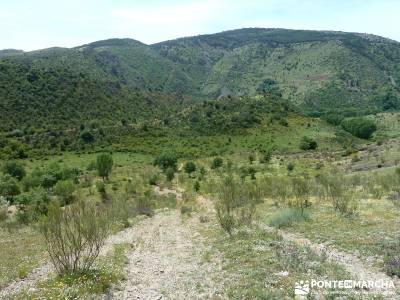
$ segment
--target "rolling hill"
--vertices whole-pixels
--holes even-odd
[[[400,109],[400,43],[377,36],[353,33],[275,29],[248,28],[207,35],[185,38],[149,45],[130,39],[113,39],[96,42],[74,48],[53,48],[30,52],[4,50],[0,52],[0,99],[1,131],[75,127],[80,124],[94,121],[104,125],[112,125],[124,119],[134,123],[139,120],[162,119],[181,110],[199,100],[215,99],[221,96],[253,96],[272,92],[280,93],[303,113],[328,118],[332,115],[351,116]]]

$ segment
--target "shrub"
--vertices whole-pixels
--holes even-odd
[[[33,188],[41,186],[43,173],[42,171],[38,169],[34,169],[31,173],[24,177],[21,181],[23,191],[27,192]]]
[[[94,137],[93,135],[90,131],[86,131],[86,130],[81,133],[80,137],[84,143],[92,143],[94,141]]]
[[[291,226],[295,223],[304,222],[302,221],[307,221],[311,218],[307,212],[302,212],[298,209],[285,209],[285,210],[278,212],[271,216],[269,223],[270,226],[278,228],[282,228]]]
[[[211,169],[216,169],[220,168],[223,164],[223,159],[219,157],[215,157],[217,158],[214,158],[211,165]]]
[[[290,172],[294,170],[295,166],[294,163],[290,162],[289,162],[287,166],[287,170]]]
[[[279,205],[280,204],[286,204],[287,200],[289,197],[291,191],[290,190],[290,183],[287,177],[275,177],[273,179],[270,183],[271,187],[271,195],[275,201],[275,204]]]
[[[108,197],[106,189],[106,184],[105,186],[104,182],[98,181],[96,183],[96,189],[99,194],[100,192],[101,199],[104,201],[108,200]]]
[[[148,181],[150,185],[156,186],[159,180],[159,178],[158,174],[154,174],[150,176]]]
[[[23,165],[15,161],[9,161],[5,163],[2,168],[2,172],[5,174],[7,174],[19,180],[21,180],[24,176],[25,178],[26,172],[24,168]]]
[[[167,181],[172,181],[174,179],[175,175],[175,170],[173,168],[169,168],[165,171],[166,175],[165,173]]]
[[[193,187],[195,192],[198,192],[200,189],[200,185],[199,181],[196,180],[194,183]]]
[[[7,219],[8,213],[7,214],[9,204],[4,197],[0,196],[0,222],[2,222],[6,220]]]
[[[53,187],[57,182],[58,180],[56,176],[52,174],[46,174],[41,177],[41,186],[47,189],[49,189]]]
[[[266,150],[268,151],[263,151],[261,154],[260,163],[269,163],[271,161],[272,157],[272,151],[270,150]]]
[[[68,205],[72,203],[74,199],[74,193],[76,189],[76,187],[71,180],[66,180],[64,181],[58,181],[54,187],[54,192],[62,201],[63,205]]]
[[[299,146],[301,150],[315,150],[317,147],[317,143],[314,139],[307,137],[303,137],[301,141]]]
[[[193,207],[189,205],[183,205],[180,210],[181,214],[184,215],[190,215],[193,211]]]
[[[364,139],[369,139],[372,135],[377,129],[377,127],[374,121],[369,119],[363,118],[350,118],[342,121],[341,124],[342,128],[346,131],[357,137]]]
[[[103,182],[104,181],[108,178],[113,166],[113,159],[111,155],[106,153],[102,154],[99,154],[96,159],[96,168],[99,176],[103,178]]]
[[[350,216],[354,214],[357,210],[356,194],[355,193],[351,186],[346,185],[344,178],[344,174],[336,172],[329,175],[320,176],[319,181],[323,186],[325,190],[325,193],[332,203],[334,209],[339,212],[343,215]]]
[[[154,204],[152,192],[148,190],[144,192],[144,194],[136,199],[136,210],[138,214],[146,215],[150,217],[154,215]]]
[[[194,162],[189,161],[189,162],[186,163],[184,167],[184,171],[190,175],[192,173],[196,171],[196,166]]]
[[[300,177],[296,177],[292,179],[292,189],[294,198],[294,202],[289,203],[291,204],[290,206],[297,208],[302,214],[304,213],[304,209],[310,206],[311,205],[309,201],[310,193],[310,184],[308,180],[304,178]]]
[[[251,153],[248,157],[250,165],[251,163],[252,165],[255,159],[255,156],[252,154]]]
[[[157,166],[163,170],[165,173],[168,169],[172,169],[175,172],[177,168],[177,164],[178,158],[176,154],[174,153],[165,153],[160,155],[154,160],[153,165]]]
[[[385,265],[386,273],[391,276],[400,276],[400,242],[398,239],[397,241],[386,243],[383,245],[385,250],[384,253],[384,261]]]
[[[6,198],[9,202],[13,203],[14,197],[20,194],[20,189],[17,180],[9,175],[4,175],[0,180],[0,196],[2,196]]]
[[[237,182],[231,177],[226,177],[218,189],[218,198],[216,204],[217,218],[222,228],[230,235],[232,234],[234,228],[244,225],[251,225],[255,213],[256,205],[259,201],[259,195],[258,188],[254,188],[255,185],[248,185]]]
[[[50,258],[55,268],[59,274],[65,274],[86,271],[92,267],[109,232],[109,225],[106,213],[99,208],[92,201],[78,201],[78,202],[63,209],[62,210],[58,202],[53,202],[49,207],[48,215],[44,217],[40,225],[40,229],[44,237]]]
[[[86,170],[89,171],[93,171],[97,169],[96,165],[96,161],[92,161],[87,165]]]

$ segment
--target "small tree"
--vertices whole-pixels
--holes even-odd
[[[0,196],[4,197],[12,203],[14,199],[15,196],[19,195],[21,191],[20,190],[18,183],[15,178],[14,178],[9,175],[6,175],[1,178],[0,179]]]
[[[291,205],[299,209],[300,209],[302,215],[304,214],[304,210],[305,208],[310,206],[309,198],[310,196],[310,185],[308,180],[304,178],[300,177],[296,178],[293,178],[292,180],[293,194],[295,198],[295,201]]]
[[[195,163],[191,161],[190,161],[186,163],[184,167],[185,172],[189,174],[190,177],[191,173],[195,172],[197,168],[196,167]]]
[[[94,202],[81,200],[72,205],[62,209],[57,201],[50,204],[47,216],[43,218],[40,225],[40,229],[45,239],[47,250],[51,260],[55,268],[59,274],[67,274],[75,272],[87,271],[92,267],[109,232],[109,226],[108,217],[104,211],[97,207]]]
[[[271,161],[272,157],[272,151],[270,150],[265,150],[267,151],[262,151],[261,154],[260,163],[269,163]]]
[[[106,153],[102,154],[99,154],[96,159],[96,168],[98,172],[98,175],[102,177],[104,182],[108,178],[113,166],[113,159],[111,155]]]
[[[58,181],[54,187],[54,192],[62,201],[63,205],[68,205],[73,202],[74,198],[74,193],[76,188],[72,181],[70,180],[66,180],[64,181]]]
[[[89,131],[83,131],[80,136],[80,137],[84,143],[92,143],[94,141],[94,137],[92,133]]]
[[[259,200],[256,193],[253,192],[258,189],[253,185],[250,187],[235,181],[232,177],[227,177],[219,187],[218,198],[216,202],[216,209],[218,221],[223,229],[230,235],[232,234],[234,228],[243,225],[251,225],[255,213],[256,205]]]
[[[168,168],[165,172],[166,177],[168,181],[172,181],[174,179],[175,175],[175,170],[172,168]]]
[[[222,158],[218,157],[214,158],[211,165],[211,169],[216,169],[220,168],[223,164],[223,162]]]
[[[317,147],[318,146],[316,141],[313,139],[309,137],[303,137],[301,141],[299,146],[301,150],[315,150]]]
[[[250,165],[251,163],[252,165],[255,159],[255,156],[252,154],[251,153],[248,157]]]
[[[164,172],[166,172],[170,167],[175,172],[177,168],[177,164],[178,158],[176,154],[174,153],[165,153],[160,155],[154,160],[153,165],[160,167],[163,171]]]
[[[26,172],[24,168],[23,165],[15,161],[9,161],[5,163],[2,168],[2,172],[5,174],[7,174],[19,180],[21,180],[24,176],[25,178]]]
[[[193,187],[194,187],[194,191],[197,192],[200,190],[200,185],[199,181],[196,180]]]

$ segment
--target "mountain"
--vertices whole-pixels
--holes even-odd
[[[29,52],[10,50],[0,50],[0,131],[10,131],[15,129],[32,130],[50,128],[71,128],[83,123],[94,122],[109,126],[120,122],[123,118],[130,122],[153,119],[163,119],[180,111],[200,100],[215,99],[221,96],[253,96],[272,93],[279,94],[297,106],[301,112],[330,119],[333,115],[348,116],[400,109],[400,43],[373,35],[338,32],[249,28],[185,38],[149,45],[130,39],[113,39],[96,42],[74,48],[53,48]]]
[[[254,95],[274,85],[281,90],[284,96],[300,106],[305,111],[319,115],[342,112],[351,114],[356,110],[360,113],[395,108],[400,108],[399,94],[400,88],[400,43],[377,36],[354,33],[255,28],[229,31],[216,34],[179,39],[152,45],[160,54],[176,63],[197,85],[192,92],[202,96],[217,97],[227,91],[237,95]]]

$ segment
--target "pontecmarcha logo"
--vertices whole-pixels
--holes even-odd
[[[295,282],[295,295],[308,295],[310,291],[310,286],[309,281],[301,281],[299,282]]]

